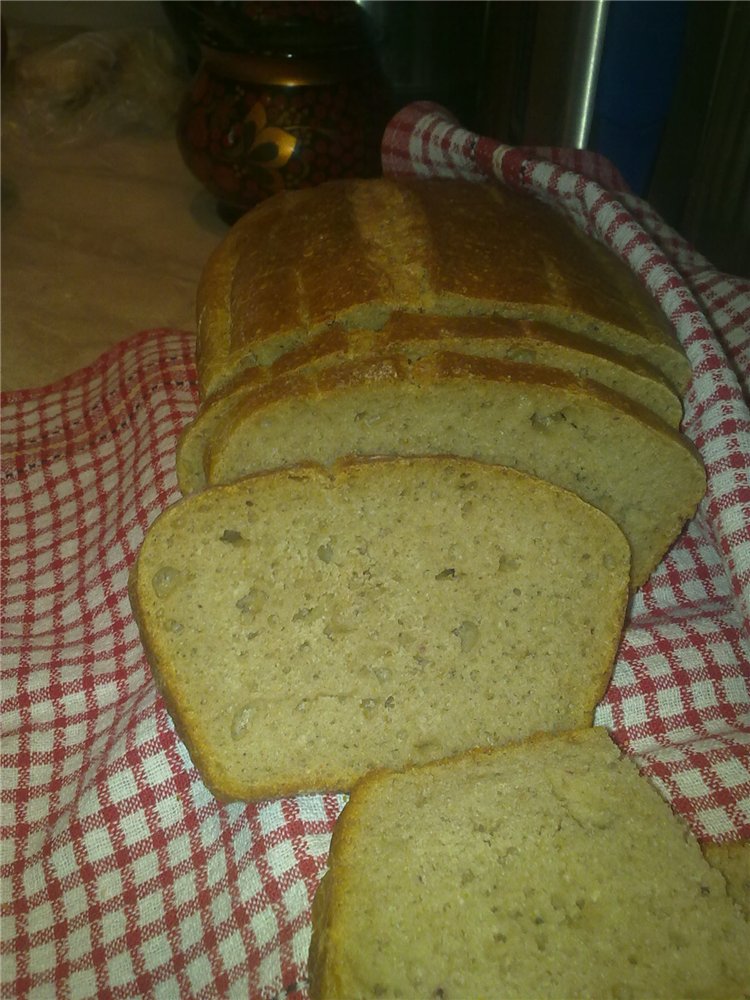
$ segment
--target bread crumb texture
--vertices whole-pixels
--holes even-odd
[[[276,378],[304,369],[310,372],[376,353],[401,353],[413,361],[439,350],[487,358],[495,358],[559,369],[595,382],[650,410],[672,427],[678,428],[682,417],[682,401],[657,370],[633,357],[547,323],[490,317],[440,317],[395,312],[381,330],[347,330],[334,324],[296,349],[289,350],[272,364],[241,370],[228,386],[207,403],[181,435],[177,453],[177,471],[180,488],[185,495],[205,486],[204,456],[206,448],[221,426],[258,388]]]
[[[630,556],[626,539],[610,519],[571,494],[512,470],[453,457],[342,462],[329,471],[313,466],[276,471],[198,493],[175,504],[158,519],[147,534],[131,578],[131,598],[149,660],[173,718],[207,784],[221,797],[247,799],[317,789],[345,789],[368,769],[431,760],[466,748],[515,740],[541,729],[561,730],[588,725],[609,680],[625,614]]]
[[[613,518],[625,532],[633,551],[633,587],[643,584],[695,511],[705,491],[705,470],[696,451],[685,438],[644,409],[630,406],[627,400],[562,372],[532,365],[440,353],[408,366],[401,357],[387,357],[337,366],[318,377],[303,373],[282,380],[266,393],[258,393],[239,407],[214,435],[207,449],[206,468],[210,484],[226,483],[252,472],[311,460],[326,464],[348,454],[374,455],[450,453],[517,468],[572,491]]]
[[[310,964],[312,996],[320,1000],[386,997],[458,999],[502,997],[506,1000],[538,998],[743,998],[750,982],[750,930],[745,913],[729,897],[722,873],[706,862],[696,841],[652,786],[616,748],[603,729],[591,729],[488,752],[476,752],[425,767],[371,775],[357,785],[338,822],[332,844],[329,870],[315,899]]]

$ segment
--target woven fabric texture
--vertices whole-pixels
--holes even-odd
[[[331,830],[345,799],[337,792],[251,804],[219,805],[205,790],[177,737],[149,675],[127,599],[127,573],[149,523],[178,496],[174,466],[176,436],[196,411],[197,394],[191,333],[151,329],[117,346],[91,367],[47,389],[10,393],[3,398],[2,539],[2,856],[2,997],[305,997],[311,899],[325,866]],[[568,210],[590,233],[611,245],[642,276],[673,322],[694,367],[684,426],[708,465],[709,492],[697,516],[635,600],[611,686],[596,715],[702,839],[727,840],[750,836],[750,345],[750,290],[745,282],[716,272],[640,200],[625,192],[616,170],[595,156],[569,151],[513,150],[465,132],[442,108],[418,103],[394,118],[383,142],[385,172],[466,176],[524,187]]]

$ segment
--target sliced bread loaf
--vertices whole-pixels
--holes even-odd
[[[277,471],[192,495],[165,511],[149,529],[131,575],[131,602],[153,672],[177,728],[206,784],[221,799],[251,799],[322,789],[346,789],[369,768],[425,761],[475,746],[516,740],[540,729],[558,730],[589,725],[609,678],[625,615],[630,555],[625,537],[610,519],[568,492],[508,469],[453,457],[345,462],[329,470],[311,466]]]
[[[198,370],[202,398],[212,397],[243,368],[269,364],[337,321],[351,328],[380,329],[394,310],[431,315],[497,315],[549,322],[641,358],[659,369],[681,394],[691,374],[685,355],[656,303],[622,261],[578,229],[557,210],[499,185],[447,180],[397,180],[383,179],[335,181],[309,190],[280,193],[246,214],[219,245],[205,267],[198,290]]]
[[[470,754],[398,773],[376,772],[357,784],[334,829],[328,870],[315,897],[309,968],[311,996],[317,1000],[361,1000],[365,998],[551,1000],[570,997],[728,1000],[746,997],[750,975],[750,924],[728,895],[722,875],[704,860],[697,842],[652,786],[617,749],[603,729],[536,738],[521,745]]]
[[[634,357],[547,323],[491,317],[443,317],[394,312],[379,331],[349,330],[336,325],[315,336],[302,346],[285,353],[272,364],[245,369],[210,401],[201,408],[196,418],[181,435],[177,451],[177,475],[183,495],[201,488],[206,484],[204,461],[206,448],[222,424],[258,386],[301,368],[311,371],[356,358],[363,358],[377,351],[387,353],[398,351],[413,361],[436,349],[545,365],[593,380],[652,410],[668,424],[678,427],[682,416],[682,402],[659,372]]]
[[[327,464],[342,456],[450,453],[515,467],[575,492],[618,522],[633,550],[633,587],[643,584],[695,510],[705,488],[705,474],[696,450],[679,434],[648,411],[601,387],[560,371],[528,364],[436,352],[410,364],[402,355],[337,365],[315,374],[300,372],[257,389],[214,434],[206,452],[207,481],[213,485],[232,481],[248,473],[310,460]]]

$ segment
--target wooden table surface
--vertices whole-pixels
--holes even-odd
[[[2,171],[2,388],[6,390],[43,386],[92,362],[108,347],[146,328],[167,327],[194,330],[195,291],[201,267],[228,227],[218,218],[212,201],[182,163],[172,129],[160,134],[113,135],[101,141],[38,143],[4,125]]]

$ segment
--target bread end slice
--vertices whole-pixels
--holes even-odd
[[[385,997],[435,998],[496,997],[518,1000],[567,997],[745,997],[750,977],[749,923],[727,893],[723,876],[708,864],[686,826],[601,728],[563,734],[540,735],[517,745],[465,754],[419,768],[373,773],[356,785],[334,831],[328,869],[315,898],[309,968],[312,997],[321,1000]]]

